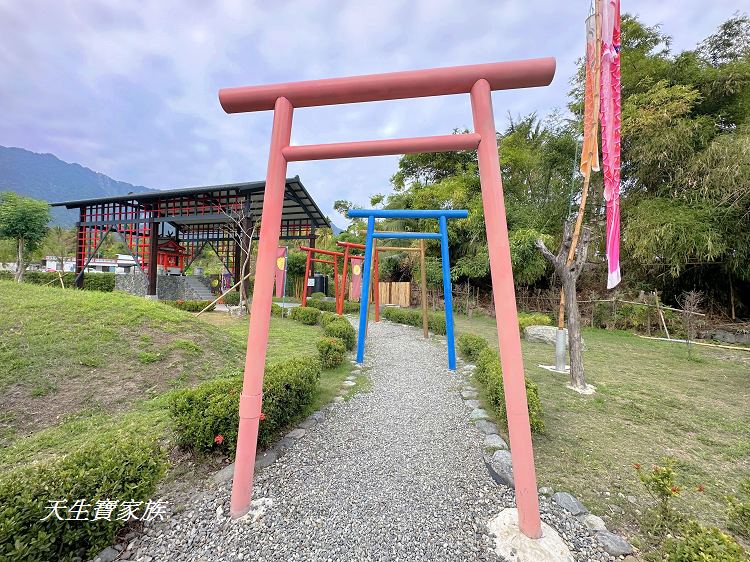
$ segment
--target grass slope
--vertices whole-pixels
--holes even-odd
[[[120,293],[101,293],[57,289],[0,281],[0,393],[0,443],[8,444],[18,437],[61,423],[72,414],[90,421],[130,409],[138,403],[178,387],[195,383],[230,369],[243,367],[247,334],[247,320],[238,320],[230,327],[220,327],[210,321],[213,315],[207,315],[208,321],[164,304]],[[300,352],[315,353],[315,339],[320,333],[320,328],[304,326],[290,320],[274,318],[270,330],[268,360],[272,361]]]
[[[646,340],[629,333],[594,330],[583,330],[587,349],[584,356],[587,382],[598,387],[595,396],[583,397],[565,388],[567,377],[543,370],[537,365],[554,363],[554,349],[548,345],[522,342],[526,375],[538,385],[546,416],[547,433],[534,439],[537,474],[540,484],[571,492],[580,497],[593,513],[609,518],[613,527],[637,539],[639,511],[651,505],[651,500],[637,478],[633,464],[640,463],[647,469],[667,455],[677,459],[676,471],[686,487],[676,506],[705,523],[724,525],[725,494],[735,492],[742,477],[750,473],[750,354],[694,347],[692,359],[688,357],[685,345]],[[457,330],[482,334],[495,347],[498,341],[493,318],[456,315]],[[706,487],[703,494],[695,490],[700,483]]]

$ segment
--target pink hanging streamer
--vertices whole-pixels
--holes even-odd
[[[599,0],[602,36],[601,41],[601,59],[600,112],[602,147],[602,166],[604,178],[604,195],[606,203],[606,249],[608,265],[607,289],[611,289],[619,283],[621,278],[619,257],[620,251],[620,182],[621,92],[620,55],[620,0]]]

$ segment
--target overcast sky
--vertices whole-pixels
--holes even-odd
[[[247,85],[550,56],[557,58],[557,73],[551,87],[493,93],[497,129],[504,129],[508,116],[536,112],[543,116],[564,105],[575,60],[584,53],[584,24],[590,1],[515,0],[461,1],[457,0],[303,1],[166,1],[157,2],[0,0],[0,145],[52,153],[66,161],[79,163],[117,179],[154,188],[172,188],[264,179],[272,113],[226,115],[219,105],[216,92],[223,87]],[[471,124],[468,96],[445,97],[296,110],[292,138],[294,144],[442,134]],[[342,227],[347,221],[332,210],[333,200],[346,198],[365,205],[371,194],[388,192],[397,157],[374,158],[290,164],[288,175],[299,175],[324,212]],[[660,23],[673,38],[673,51],[691,48],[739,9],[736,0],[623,0],[622,11],[636,14],[648,25]]]

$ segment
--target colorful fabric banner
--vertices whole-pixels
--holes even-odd
[[[584,177],[588,177],[592,171],[600,170],[599,162],[598,133],[600,103],[600,91],[601,61],[600,52],[601,30],[598,17],[595,13],[586,19],[586,67],[584,104],[583,141],[581,154],[580,171]]]
[[[350,257],[352,277],[351,278],[351,289],[349,298],[353,301],[359,300],[361,295],[362,269],[362,257]]]
[[[607,288],[611,289],[619,283],[621,278],[619,258],[620,242],[620,202],[619,198],[620,176],[621,103],[620,94],[620,0],[599,0],[599,10],[601,21],[601,81],[600,90],[601,104],[600,111],[602,146],[602,162],[604,181],[604,193],[606,204],[606,247],[608,266],[608,275]]]
[[[277,250],[277,255],[275,273],[275,295],[278,299],[284,296],[287,266],[287,247],[279,247]]]

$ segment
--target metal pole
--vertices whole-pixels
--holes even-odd
[[[365,338],[368,318],[369,292],[371,269],[371,264],[373,252],[373,235],[375,223],[374,217],[370,216],[368,222],[365,246],[365,254],[364,258],[360,304],[360,311],[357,350],[357,356],[356,360],[358,364],[363,364],[365,347]]]
[[[340,300],[337,304],[337,312],[340,316],[343,313],[345,296],[346,292],[347,275],[347,271],[349,256],[349,246],[346,246],[344,254],[343,262],[342,281],[342,290],[340,296]]]
[[[441,216],[439,220],[440,221],[441,243],[442,269],[444,292],[445,310],[446,332],[449,370],[456,371],[456,366],[452,301],[452,292],[450,276],[450,267],[447,226],[447,220],[445,216]]]
[[[308,278],[310,270],[312,252],[308,250],[307,254],[305,272],[303,283],[303,289],[301,297],[301,306],[305,308],[307,300],[308,284]]]
[[[471,101],[474,126],[482,139],[477,150],[492,282],[501,360],[512,462],[520,529],[527,536],[534,539],[541,538],[541,527],[532,443],[525,386],[525,382],[511,261],[509,242],[490,86],[486,80],[482,79],[476,82],[471,90]]]
[[[260,234],[246,356],[243,386],[239,408],[239,426],[230,510],[230,515],[235,518],[244,515],[250,508],[259,423],[262,404],[263,379],[272,301],[275,263],[280,233],[282,211],[286,181],[287,162],[282,155],[282,149],[290,143],[293,109],[291,104],[285,97],[279,97],[275,104]]]
[[[423,320],[423,334],[425,338],[429,338],[428,323],[428,313],[427,290],[426,272],[425,249],[425,243],[423,239],[420,242],[420,258],[421,280],[421,293]]]

